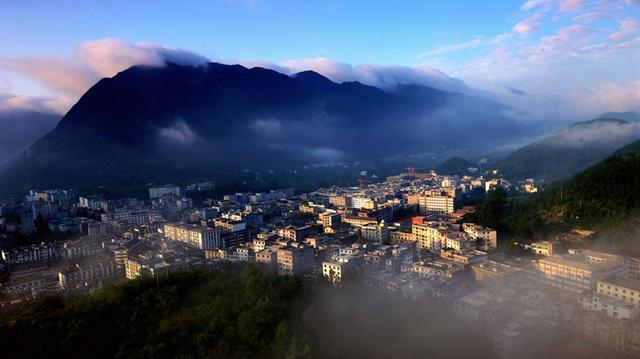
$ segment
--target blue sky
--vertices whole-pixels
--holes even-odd
[[[132,42],[145,41],[185,48],[210,57],[219,56],[242,59],[268,59],[272,61],[282,61],[293,58],[324,56],[351,63],[409,64],[416,62],[417,55],[431,48],[448,43],[465,41],[479,34],[490,36],[497,35],[517,23],[518,1],[499,1],[491,3],[464,1],[257,1],[71,1],[23,1],[5,0],[0,25],[1,56],[39,56],[44,55],[65,56],[77,43],[108,37],[122,38]]]
[[[539,110],[554,107],[557,116],[578,111],[593,113],[603,110],[637,110],[640,99],[640,0],[399,1],[278,1],[274,0],[144,1],[50,1],[3,0],[0,8],[0,108],[37,106],[63,113],[98,77],[109,76],[137,62],[156,64],[168,48],[184,50],[214,61],[264,66],[288,73],[309,68],[321,72],[334,80],[357,80],[388,88],[396,82],[414,82],[448,89],[480,93],[528,111],[538,117],[555,115]],[[463,89],[448,76],[465,81],[467,89]],[[516,95],[504,88],[517,88],[528,95]]]

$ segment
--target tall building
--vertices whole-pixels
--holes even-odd
[[[220,230],[216,228],[204,227],[196,225],[191,225],[180,223],[176,224],[164,224],[164,236],[170,239],[187,243],[200,249],[212,249],[226,246],[220,235]]]
[[[334,227],[338,225],[340,223],[341,217],[340,215],[336,213],[332,213],[324,212],[319,215],[319,217],[322,222],[323,227]]]
[[[432,213],[449,214],[454,212],[454,198],[447,196],[421,196],[419,199],[419,212],[422,214]]]

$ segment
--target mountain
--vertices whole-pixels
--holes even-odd
[[[54,114],[23,110],[0,111],[0,114],[0,151],[0,165],[21,153],[39,138],[54,129],[59,120],[59,116]]]
[[[533,178],[546,181],[553,181],[566,178],[606,158],[619,148],[633,141],[640,139],[640,124],[634,123],[619,119],[607,118],[601,118],[589,121],[579,122],[567,128],[562,129],[540,139],[515,151],[502,160],[498,161],[496,165],[506,178],[513,180],[521,180],[527,178]]]
[[[610,250],[630,254],[640,254],[640,243],[638,239],[640,228],[640,181],[640,140],[635,145],[635,150],[628,146],[624,151],[616,151],[616,154],[581,172],[564,182],[557,183],[546,190],[527,199],[508,200],[505,193],[490,193],[487,202],[478,207],[474,219],[481,223],[497,228],[503,237],[518,239],[525,238],[546,239],[553,238],[558,234],[565,233],[574,228],[588,229],[597,231],[594,239],[596,248]]]
[[[62,119],[56,128],[0,170],[0,192],[19,192],[29,187],[52,187],[90,185],[133,185],[151,182],[176,182],[201,178],[227,178],[248,168],[256,170],[292,168],[296,166],[351,161],[402,161],[416,154],[432,153],[452,148],[465,148],[476,152],[527,134],[527,128],[503,114],[509,108],[490,100],[413,85],[403,85],[390,92],[356,82],[335,83],[316,73],[308,71],[289,76],[268,69],[211,63],[199,67],[170,64],[162,67],[134,66],[110,78],[102,79],[87,91]]]
[[[619,119],[631,122],[640,122],[640,113],[638,113],[634,111],[630,111],[628,112],[607,112],[599,116],[598,118],[612,118]]]
[[[633,154],[633,153],[640,154],[640,140],[633,142],[617,150],[614,154],[614,155],[618,155]]]
[[[439,174],[448,175],[461,175],[470,174],[469,168],[477,168],[477,165],[467,160],[460,157],[452,157],[441,163],[433,169]]]

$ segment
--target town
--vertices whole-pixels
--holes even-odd
[[[196,206],[189,194],[216,186],[210,182],[181,187],[171,185],[148,187],[148,198],[107,199],[100,195],[77,195],[74,190],[31,190],[21,203],[0,205],[0,227],[6,249],[1,250],[3,281],[0,285],[0,309],[5,311],[51,293],[64,295],[92,293],[108,285],[145,276],[162,276],[171,272],[201,268],[214,268],[224,262],[253,262],[278,275],[295,275],[306,278],[323,278],[334,286],[347,286],[354,280],[393,294],[401,301],[421,302],[438,301],[450,305],[461,320],[491,335],[496,358],[522,358],[562,334],[577,341],[576,350],[640,356],[640,324],[636,321],[640,304],[640,259],[581,248],[573,244],[591,233],[576,229],[570,238],[553,238],[546,241],[521,244],[522,255],[508,255],[499,248],[497,231],[465,220],[475,207],[465,204],[465,199],[501,187],[526,193],[538,191],[532,180],[514,185],[500,179],[469,176],[444,176],[433,172],[417,173],[412,169],[378,183],[361,182],[359,186],[321,188],[309,193],[297,193],[292,189],[275,189],[267,192],[226,194],[221,200],[207,199]],[[16,245],[16,238],[46,232],[55,240],[27,245]]]

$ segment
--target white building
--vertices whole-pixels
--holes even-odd
[[[164,234],[166,238],[187,243],[200,249],[214,249],[226,246],[220,235],[220,229],[216,228],[204,227],[196,225],[191,225],[180,223],[175,224],[164,224]]]
[[[419,212],[422,214],[432,213],[449,214],[454,212],[454,198],[447,196],[421,196],[418,201],[419,208]]]

